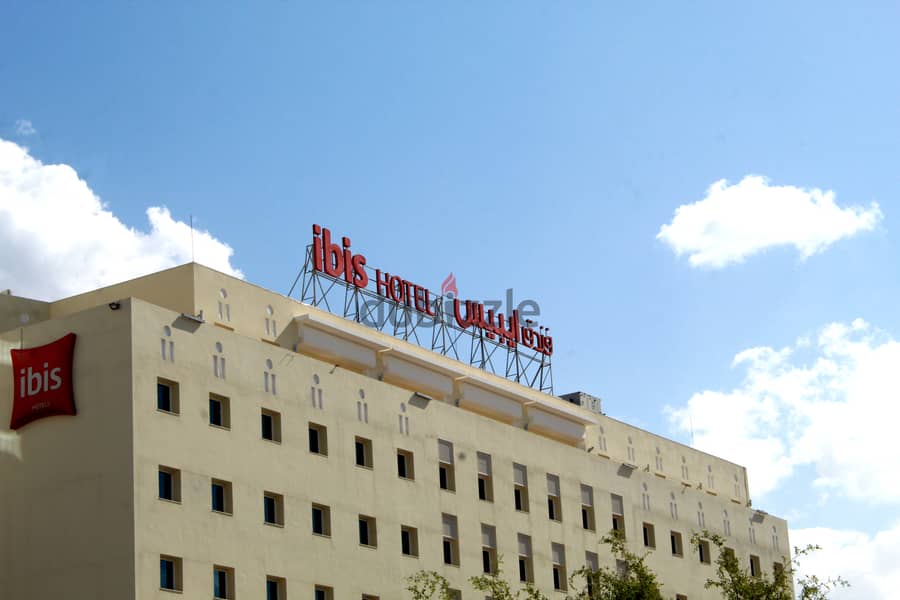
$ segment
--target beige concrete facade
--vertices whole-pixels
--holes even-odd
[[[0,456],[0,598],[171,599],[174,593],[160,588],[160,556],[171,557],[176,565],[179,593],[188,598],[213,598],[213,568],[228,570],[228,598],[266,599],[266,578],[277,578],[283,598],[313,600],[316,585],[331,589],[333,599],[406,599],[403,578],[421,569],[438,570],[467,598],[481,598],[466,581],[482,571],[482,525],[495,528],[496,552],[504,557],[505,576],[518,581],[519,534],[530,536],[534,582],[552,599],[566,596],[553,587],[553,547],[569,573],[584,565],[589,551],[607,566],[613,562],[599,538],[613,526],[613,494],[623,499],[622,521],[629,543],[660,576],[666,597],[715,598],[702,584],[714,571],[688,546],[691,533],[704,527],[724,535],[744,565],[754,556],[768,573],[789,551],[786,521],[750,508],[745,468],[484,372],[209,269],[191,264],[49,304],[0,294]],[[9,349],[42,345],[70,332],[78,334],[74,365],[77,416],[40,419],[15,432],[7,429],[13,392]],[[439,440],[451,443],[454,490],[440,489]],[[528,511],[514,509],[514,463],[527,468]],[[458,565],[444,564],[444,516],[455,517]],[[166,412],[157,409],[157,384],[162,382],[177,390],[177,410]],[[179,488],[176,501],[159,499],[159,469],[173,473]],[[231,489],[227,511],[212,511],[211,486],[213,479]],[[228,404],[228,427],[210,425],[210,395]],[[558,521],[548,515],[548,475],[559,479]],[[312,532],[313,504],[330,512],[327,536]],[[401,526],[416,529],[418,556],[402,554]],[[488,456],[490,501],[478,499],[479,466]],[[591,492],[594,529],[584,529],[581,512],[587,485]],[[310,424],[327,434],[323,453],[310,452]],[[264,523],[264,494],[277,498],[277,524]],[[411,477],[398,477],[397,450],[412,456]],[[275,418],[275,441],[261,437],[262,411]],[[359,516],[374,530],[368,546],[359,543]],[[357,466],[355,440],[363,440],[370,466]],[[643,523],[654,526],[655,548],[644,547]],[[672,555],[670,531],[682,535],[683,555]]]

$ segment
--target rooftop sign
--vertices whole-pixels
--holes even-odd
[[[499,305],[456,298],[455,278],[451,275],[441,286],[442,294],[435,293],[425,286],[392,272],[370,267],[364,254],[353,251],[350,237],[335,237],[327,227],[312,225],[312,243],[308,246],[304,267],[297,279],[302,279],[300,300],[438,352],[552,394],[551,356],[553,352],[553,341],[548,329],[520,316],[519,309],[508,308],[508,314],[499,311]]]
[[[528,348],[549,356],[553,351],[553,341],[550,336],[534,330],[529,323],[520,323],[518,310],[512,310],[512,314],[505,317],[502,312],[495,315],[494,309],[485,309],[484,303],[468,300],[463,304],[458,298],[452,298],[453,314],[456,325],[463,329],[473,327],[481,331],[490,340],[498,340],[510,347],[521,344]],[[313,269],[335,278],[343,278],[346,283],[365,289],[372,283],[365,268],[368,262],[364,255],[352,253],[350,237],[342,237],[340,246],[333,241],[330,230],[313,224]],[[396,275],[375,268],[374,289],[378,295],[397,304],[403,305],[432,318],[437,316],[436,306],[440,304],[440,296],[432,294],[429,289]]]

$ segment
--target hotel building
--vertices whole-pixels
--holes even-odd
[[[568,574],[585,565],[616,567],[601,537],[613,528],[623,531],[629,544],[659,576],[665,598],[698,600],[718,597],[703,584],[715,572],[710,549],[694,550],[689,543],[692,532],[705,528],[723,535],[744,566],[770,574],[789,554],[787,522],[751,507],[746,468],[603,415],[598,400],[584,394],[551,396],[194,263],[50,303],[0,294],[0,512],[0,598],[13,600],[80,599],[141,599],[204,598],[338,600],[407,600],[404,578],[422,569],[440,572],[462,598],[481,598],[467,578],[495,568],[501,555],[506,579],[531,581],[550,598],[565,598]],[[7,417],[32,388],[54,389],[54,377],[67,377],[48,363],[13,370],[13,351],[48,345],[73,332],[76,339],[70,374],[77,414],[37,419],[11,430]]]

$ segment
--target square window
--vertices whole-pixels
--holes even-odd
[[[443,538],[442,542],[443,560],[444,564],[459,566],[459,557],[458,534],[457,519],[454,515],[442,514],[442,524]]]
[[[325,426],[310,422],[308,430],[309,436],[309,451],[312,453],[327,456],[328,452],[327,437],[327,429]]]
[[[213,578],[214,598],[217,600],[232,600],[234,597],[234,570],[231,568],[217,565],[213,567]]]
[[[160,411],[175,414],[179,414],[179,394],[178,383],[167,379],[158,378],[157,383],[157,409]]]
[[[173,591],[182,591],[182,558],[165,555],[160,555],[160,588],[164,590]]]
[[[451,491],[455,491],[455,473],[453,449],[453,444],[444,440],[438,440],[439,460],[439,484],[441,489]]]
[[[683,557],[683,550],[682,537],[680,533],[675,531],[670,531],[670,540],[672,555],[679,557]]]
[[[711,559],[710,546],[708,541],[704,540],[700,540],[698,544],[698,548],[699,558],[700,562],[704,564],[711,564]]]
[[[582,484],[581,487],[581,498],[582,504],[581,509],[582,525],[583,529],[587,530],[594,531],[596,527],[595,522],[594,508],[593,487]]]
[[[489,574],[497,572],[498,564],[496,546],[496,527],[482,523],[481,527],[482,545],[482,571]]]
[[[364,546],[377,547],[377,535],[376,522],[375,518],[363,515],[359,515],[358,523],[359,531],[359,544]]]
[[[266,600],[286,600],[286,581],[283,577],[267,576],[266,579]]]
[[[261,435],[263,439],[279,443],[281,442],[281,417],[280,413],[262,408],[261,415]]]
[[[522,582],[533,582],[533,571],[532,556],[531,537],[524,534],[518,534],[517,538],[518,550],[518,560],[519,580]]]
[[[356,465],[369,469],[373,468],[372,444],[371,440],[357,436],[355,439],[355,457]]]
[[[762,573],[761,572],[761,566],[759,557],[751,554],[750,559],[750,568],[751,576],[756,577],[760,577]]]
[[[405,526],[401,526],[401,553],[406,556],[418,557],[418,537],[416,528],[403,525]]]
[[[209,425],[229,429],[230,427],[230,400],[226,397],[213,394],[209,395]]]
[[[555,590],[565,591],[567,588],[565,558],[565,548],[563,544],[551,543],[552,574]]]
[[[624,509],[624,502],[622,496],[614,494],[610,494],[612,513],[612,529],[620,536],[624,539],[626,534],[625,530]]]
[[[159,466],[158,473],[158,497],[161,499],[176,502],[181,502],[181,483],[180,470],[169,467]]]
[[[314,600],[333,600],[333,589],[329,587],[322,586],[316,585],[314,591]]]
[[[284,526],[284,501],[282,495],[269,492],[264,492],[264,522],[269,525]]]
[[[561,498],[560,485],[558,476],[549,474],[547,476],[548,500],[548,516],[550,520],[558,521],[562,521]]]
[[[514,497],[514,503],[516,511],[528,512],[529,508],[528,502],[527,469],[524,465],[513,463]]]
[[[586,551],[585,554],[585,567],[592,571],[595,571],[599,569],[599,557],[597,553]]]
[[[325,536],[330,536],[331,534],[330,507],[319,504],[312,504],[312,530],[314,534]]]
[[[213,479],[211,482],[211,505],[212,511],[225,514],[232,514],[232,483],[222,480]]]
[[[397,457],[398,477],[405,479],[414,480],[415,478],[414,463],[414,456],[412,452],[400,449],[397,449]]]
[[[645,522],[642,526],[643,540],[644,546],[650,548],[656,548],[655,535],[655,529],[654,525]]]
[[[493,502],[492,460],[489,454],[477,452],[477,465],[478,469],[477,484],[478,495],[479,499],[484,501]]]

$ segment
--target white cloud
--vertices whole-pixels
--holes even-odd
[[[16,133],[20,136],[28,136],[36,134],[37,132],[33,125],[31,121],[26,119],[20,119],[16,121]]]
[[[694,394],[684,406],[666,409],[675,428],[685,433],[693,426],[696,447],[747,466],[752,493],[760,497],[770,492],[799,466],[810,465],[815,473],[815,485],[821,494],[837,495],[872,504],[900,503],[900,481],[895,472],[900,460],[900,445],[896,441],[896,424],[900,419],[900,343],[858,319],[849,324],[833,323],[821,329],[813,339],[801,337],[795,346],[777,350],[769,347],[751,348],[736,355],[733,366],[745,369],[745,377],[739,386],[729,391],[704,391]]]
[[[149,231],[136,230],[123,224],[100,200],[69,165],[45,165],[31,156],[26,149],[14,143],[0,139],[0,279],[0,288],[11,288],[15,294],[44,299],[56,299],[191,261],[191,237],[189,224],[174,220],[165,207],[150,207],[146,211],[150,226]],[[232,249],[207,232],[194,230],[196,261],[241,278],[241,272],[231,265]]]
[[[851,584],[850,588],[836,590],[828,597],[834,600],[846,600],[863,598],[889,600],[897,597],[897,591],[900,587],[900,523],[890,527],[871,536],[858,531],[821,528],[790,530],[791,545],[802,547],[813,543],[823,548],[800,560],[800,573],[816,574],[819,578],[841,576]]]
[[[672,248],[680,256],[687,253],[692,267],[722,268],[732,263],[739,263],[748,257],[772,247],[793,245],[804,259],[822,251],[834,242],[874,228],[883,216],[878,204],[873,202],[868,208],[856,206],[841,208],[835,203],[833,191],[771,185],[765,177],[747,176],[732,186],[724,179],[711,184],[704,199],[677,208],[671,223],[662,226],[656,237]]]

